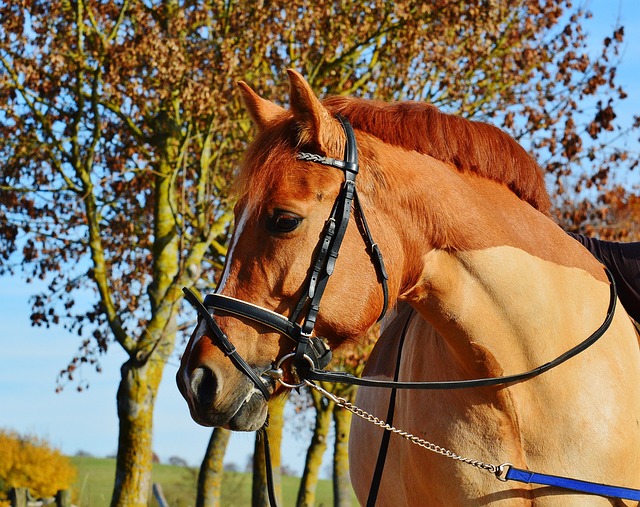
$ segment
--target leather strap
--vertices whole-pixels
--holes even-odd
[[[269,501],[271,507],[277,507],[277,502],[275,492],[275,486],[272,462],[267,430],[266,429],[268,422],[258,431],[258,437],[262,438],[265,457],[265,470],[267,490]]]
[[[315,154],[302,152],[297,155],[298,160],[309,161],[341,169],[344,173],[345,181],[332,209],[329,219],[327,220],[317,256],[312,266],[305,294],[298,303],[290,319],[296,322],[303,308],[307,306],[307,312],[302,325],[302,336],[308,336],[312,333],[320,307],[320,302],[329,278],[333,274],[335,263],[350,219],[352,208],[359,218],[358,223],[383,289],[383,306],[379,320],[385,315],[388,304],[388,277],[379,247],[373,240],[356,191],[356,178],[359,171],[357,147],[354,131],[347,119],[338,114],[337,119],[342,125],[346,138],[343,161]],[[304,362],[300,360],[300,354],[296,354],[295,364],[304,368]]]
[[[214,340],[216,344],[232,362],[237,368],[250,378],[263,395],[265,400],[269,400],[271,394],[265,383],[261,379],[248,364],[238,353],[234,345],[232,344],[213,318],[194,293],[189,289],[185,287],[183,291],[187,300],[196,310],[200,319],[204,319],[207,324],[214,331]]]
[[[385,465],[391,434],[391,432],[385,430],[383,433],[377,458],[376,465],[372,479],[366,507],[375,507]],[[399,344],[394,374],[394,382],[398,381],[399,377],[402,353],[406,335],[407,329],[413,315],[413,311],[411,311],[403,328]],[[395,402],[398,390],[394,388],[391,390],[387,416],[385,420],[389,426],[392,426],[395,412]]]
[[[358,223],[366,243],[369,250],[369,254],[375,267],[379,282],[381,283],[383,291],[383,306],[380,314],[378,318],[378,323],[385,316],[388,308],[389,299],[388,282],[388,276],[381,251],[378,245],[374,241],[359,199],[357,188],[354,197],[355,207],[358,212],[357,217],[359,218]]]
[[[283,334],[293,341],[297,341],[297,336],[300,331],[300,327],[283,316],[277,313],[254,304],[225,295],[215,293],[206,295],[203,304],[206,308],[211,308],[218,310],[240,317],[246,318],[264,325]]]
[[[300,326],[277,313],[259,306],[231,297],[215,293],[207,295],[204,300],[204,307],[222,311],[239,317],[243,317],[266,326],[284,335],[299,345],[301,330]],[[321,337],[313,336],[306,342],[306,346],[300,346],[301,350],[312,360],[316,368],[323,368],[328,365],[332,357],[332,353]],[[305,365],[308,369],[309,364],[305,360]],[[217,333],[216,328],[212,329]]]
[[[605,320],[598,329],[585,340],[553,360],[527,372],[499,377],[453,381],[400,382],[386,381],[357,377],[345,372],[330,372],[309,368],[305,372],[305,379],[319,381],[341,383],[371,387],[407,389],[460,389],[493,386],[524,381],[537,376],[551,369],[556,367],[585,350],[602,337],[609,327],[614,317],[617,300],[617,294],[615,282],[609,270],[605,266],[605,270],[610,282],[610,301]]]

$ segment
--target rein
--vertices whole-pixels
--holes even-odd
[[[501,481],[513,480],[558,486],[594,494],[640,500],[640,491],[603,485],[600,489],[583,485],[591,483],[520,470],[510,464],[494,465],[461,457],[450,451],[400,430],[324,390],[312,381],[350,384],[371,387],[397,389],[458,389],[504,385],[525,381],[556,367],[585,350],[603,336],[613,320],[617,298],[616,286],[610,271],[605,268],[610,284],[610,302],[605,319],[601,326],[585,340],[554,359],[527,372],[491,378],[429,382],[397,382],[397,371],[393,381],[383,381],[357,377],[345,372],[323,371],[331,359],[331,351],[322,338],[312,335],[320,308],[320,303],[333,269],[350,220],[352,207],[359,217],[357,224],[376,270],[383,294],[383,305],[379,320],[385,315],[388,304],[388,277],[380,250],[373,239],[357,194],[355,182],[359,170],[355,135],[352,126],[344,117],[337,116],[345,133],[346,141],[343,161],[310,153],[298,153],[299,160],[323,164],[344,171],[345,179],[325,226],[303,295],[289,318],[267,309],[235,298],[215,293],[207,295],[202,303],[190,289],[183,288],[187,300],[197,311],[199,321],[204,320],[213,333],[213,342],[227,355],[234,365],[251,380],[268,402],[271,395],[270,385],[276,380],[290,389],[306,385],[317,390],[340,406],[390,432],[394,432],[429,450],[494,473]],[[212,316],[210,309],[254,321],[282,334],[294,342],[294,351],[281,358],[268,370],[260,372],[250,366],[240,355]],[[293,385],[284,382],[282,364],[291,358],[291,370],[300,383]],[[271,469],[269,465],[267,475],[271,504],[275,505],[272,490]],[[388,440],[378,458],[378,466],[383,468]],[[268,441],[264,432],[265,451],[268,456]],[[383,472],[381,468],[375,475],[380,479]],[[393,418],[393,411],[390,405],[388,415]],[[375,503],[376,492],[369,498]]]
[[[605,319],[596,331],[580,343],[554,359],[544,364],[526,372],[498,377],[465,380],[445,381],[425,381],[412,382],[384,381],[359,377],[343,372],[332,372],[322,371],[311,368],[304,372],[305,379],[327,382],[352,384],[360,386],[397,389],[424,389],[435,390],[471,388],[493,386],[516,383],[528,380],[554,368],[582,352],[595,343],[598,339],[602,337],[609,327],[614,317],[617,300],[617,291],[615,282],[609,270],[605,267],[606,274],[610,282],[610,301]]]

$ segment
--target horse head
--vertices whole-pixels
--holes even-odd
[[[348,143],[343,125],[317,98],[306,81],[297,72],[289,71],[291,94],[289,111],[260,97],[244,82],[239,85],[247,108],[258,130],[257,137],[247,150],[238,183],[238,199],[235,208],[235,227],[217,294],[266,309],[304,327],[325,339],[332,349],[360,336],[376,321],[386,305],[386,292],[381,290],[380,275],[371,259],[372,245],[363,240],[362,226],[345,227],[359,218],[341,210],[346,177],[339,164],[314,163],[300,157],[300,153],[311,153],[319,159],[342,161]],[[228,427],[235,430],[256,430],[265,422],[268,397],[283,390],[266,373],[295,349],[291,339],[260,322],[216,310],[216,324],[248,366],[266,386],[266,390],[230,361],[216,343],[211,327],[203,318],[192,335],[181,361],[176,380],[195,420],[202,425]],[[335,249],[341,250],[339,258],[329,259],[325,252],[335,239],[326,231],[335,227],[336,215],[345,220],[344,235]],[[333,274],[320,308],[308,309],[320,303],[312,298],[318,284],[317,277],[330,270]],[[373,209],[366,209],[377,233],[382,220]],[[285,363],[283,381],[292,382],[290,370]],[[385,244],[394,238],[379,237]],[[311,326],[307,321],[314,312]]]

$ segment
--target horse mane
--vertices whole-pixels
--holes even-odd
[[[550,200],[544,181],[544,173],[533,157],[526,152],[511,136],[493,125],[444,113],[434,106],[425,103],[411,102],[385,103],[381,101],[367,100],[350,97],[335,96],[324,100],[323,105],[334,114],[340,114],[347,118],[354,127],[372,135],[386,143],[433,157],[438,160],[451,164],[462,172],[471,172],[506,185],[520,198],[545,214],[549,214]]]

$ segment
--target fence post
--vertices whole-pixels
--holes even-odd
[[[59,490],[56,494],[55,499],[56,507],[71,507],[71,490]]]
[[[27,507],[27,488],[12,488],[9,492],[9,498],[12,507]]]
[[[153,493],[160,507],[169,507],[169,505],[165,497],[164,496],[161,485],[158,483],[153,483],[152,488]]]

